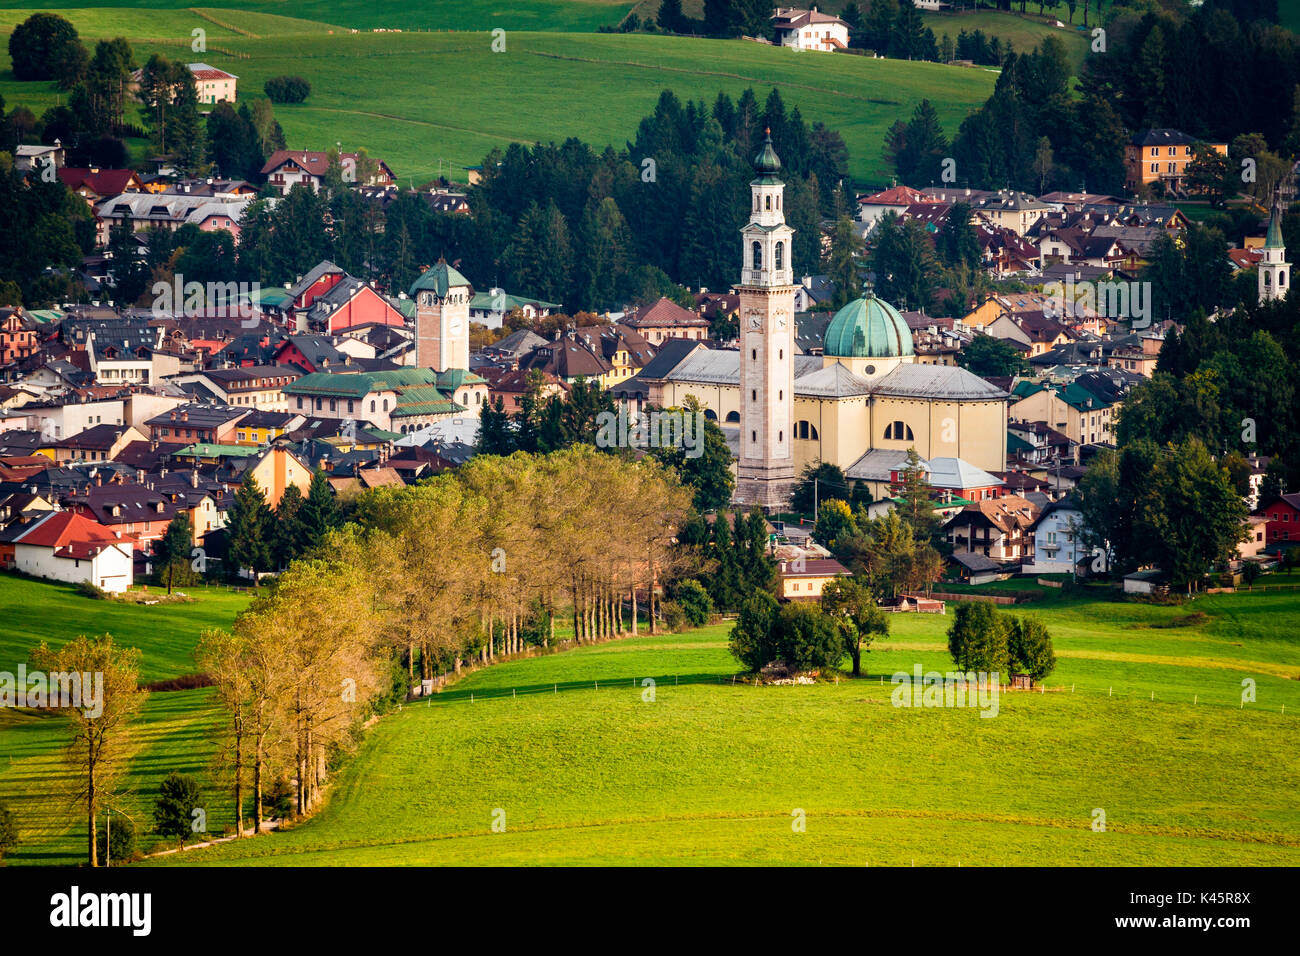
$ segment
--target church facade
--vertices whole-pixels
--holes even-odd
[[[826,329],[822,356],[798,354],[793,335],[793,292],[789,260],[791,230],[784,223],[779,163],[769,141],[756,159],[750,220],[743,229],[739,351],[698,349],[650,383],[650,402],[661,407],[680,406],[693,395],[727,433],[737,457],[736,503],[778,510],[786,505],[798,474],[805,466],[821,461],[838,465],[849,478],[867,482],[876,498],[885,495],[911,447],[924,459],[953,457],[990,473],[1005,470],[1008,394],[962,368],[919,363],[907,323],[893,306],[869,293],[840,309]]]

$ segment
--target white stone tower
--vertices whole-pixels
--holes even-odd
[[[470,284],[459,272],[442,260],[436,265],[424,272],[412,285],[409,294],[416,304],[416,366],[441,371],[452,369],[469,369],[469,305],[471,297]]]
[[[1262,260],[1258,266],[1258,295],[1260,304],[1272,300],[1280,300],[1286,297],[1289,286],[1289,263],[1285,261],[1285,248],[1281,228],[1281,209],[1276,193],[1273,198],[1269,225]]]
[[[737,287],[740,303],[740,448],[735,503],[760,506],[768,512],[787,508],[795,481],[793,446],[794,320],[795,292],[791,259],[793,230],[786,225],[782,206],[784,185],[777,175],[781,166],[772,144],[769,129],[764,146],[754,162],[757,177],[751,183],[752,204],[750,220],[742,229],[743,243],[741,281]]]

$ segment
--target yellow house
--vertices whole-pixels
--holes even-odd
[[[780,562],[778,567],[779,595],[783,600],[819,600],[826,585],[837,578],[849,576],[850,572],[835,559],[811,559],[799,558],[794,560]]]
[[[1013,420],[1029,422],[1042,421],[1079,444],[1114,443],[1114,418],[1112,406],[1074,382],[1063,386],[1051,386],[1038,383],[1020,382],[1013,387],[1013,402],[1009,411]]]
[[[263,491],[268,504],[275,508],[289,485],[297,485],[305,498],[308,493],[313,472],[310,466],[285,447],[275,446],[267,449],[249,469]]]
[[[260,411],[255,410],[239,420],[235,429],[235,445],[258,447],[269,444],[274,440],[300,427],[305,421],[304,416],[282,412]]]

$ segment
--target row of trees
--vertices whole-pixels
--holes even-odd
[[[994,604],[983,602],[961,602],[956,605],[953,620],[948,631],[948,648],[955,664],[963,671],[1009,676],[1015,674],[1025,675],[1038,683],[1055,669],[1056,659],[1050,635],[1041,621],[1034,616],[1015,616],[999,612]]]
[[[272,780],[290,780],[297,814],[307,813],[316,804],[332,758],[351,745],[361,720],[400,695],[417,671],[424,680],[476,658],[485,663],[535,642],[545,646],[555,641],[555,617],[562,607],[572,607],[573,636],[583,642],[637,629],[638,591],[649,595],[681,566],[672,542],[689,509],[689,492],[651,460],[635,464],[579,446],[550,455],[478,456],[460,470],[412,487],[376,489],[358,499],[355,522],[329,534],[324,547],[295,563],[237,619],[231,632],[206,633],[197,653],[201,668],[214,679],[226,714],[225,765],[240,818],[251,790],[254,826],[261,826],[263,798]],[[547,623],[539,629],[528,625],[537,614]],[[625,617],[624,598],[634,611]]]

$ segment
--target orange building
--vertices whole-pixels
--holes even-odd
[[[1134,192],[1158,182],[1163,183],[1167,191],[1182,190],[1187,163],[1193,159],[1193,146],[1201,141],[1175,129],[1146,129],[1137,133],[1125,148],[1126,191]],[[1226,156],[1228,147],[1226,143],[1204,143],[1220,154]]]

